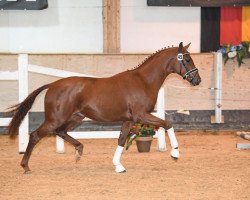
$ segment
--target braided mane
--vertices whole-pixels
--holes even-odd
[[[170,49],[169,45],[168,47],[165,47],[161,49],[156,51],[147,57],[140,63],[135,67],[127,71],[132,71],[139,68],[140,67],[146,62],[154,56],[159,53],[167,49]],[[174,46],[170,47],[173,48],[173,47]]]

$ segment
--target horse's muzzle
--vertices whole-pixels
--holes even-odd
[[[201,78],[200,77],[196,77],[192,79],[190,83],[191,83],[191,85],[195,86],[200,84],[201,80]]]

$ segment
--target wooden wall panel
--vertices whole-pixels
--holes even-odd
[[[120,52],[120,0],[112,1],[114,0],[103,0],[103,52],[106,53],[116,53]]]
[[[243,60],[246,64],[241,65],[239,68],[236,60],[231,60],[228,62],[226,64],[223,68],[223,78],[222,76],[223,81],[222,90],[223,108],[232,109],[250,109],[250,59]]]
[[[168,77],[165,82],[165,106],[167,110],[176,110],[180,109],[195,110],[214,110],[214,90],[207,89],[215,86],[214,85],[213,54],[206,53],[208,54],[193,54],[192,56],[202,78],[202,82],[200,86],[193,87],[187,82],[183,80],[180,76],[173,74]],[[126,70],[134,68],[146,58],[149,54],[112,54],[70,55],[29,55],[29,63],[43,66],[99,76],[102,77],[107,77]],[[231,60],[223,67],[222,96],[222,107],[225,110],[229,109],[250,110],[250,61],[249,59],[239,68],[236,62]],[[17,103],[17,83],[13,81],[0,81],[0,112],[3,112],[5,108]],[[29,92],[30,92],[44,84],[57,80],[58,78],[33,73],[29,73]],[[0,70],[17,70],[17,55],[0,55]],[[34,105],[32,111],[43,111],[43,95],[40,95]]]

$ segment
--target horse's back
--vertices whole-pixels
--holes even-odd
[[[54,82],[50,85],[45,97],[45,114],[49,119],[55,115],[60,116],[65,115],[68,117],[76,112],[80,112],[87,117],[99,121],[119,121],[123,119],[128,117],[129,113],[127,111],[128,106],[126,100],[125,94],[123,88],[119,84],[117,79],[113,77],[107,78],[74,77],[70,77],[68,78],[64,78]],[[116,117],[120,116],[118,120]]]
[[[51,110],[55,113],[65,113],[67,114],[76,112],[80,112],[88,118],[98,121],[122,121],[131,119],[134,106],[140,107],[140,110],[144,110],[149,101],[143,85],[140,81],[140,79],[132,73],[122,73],[111,77],[105,78],[76,77],[71,77],[62,79],[55,82],[50,86],[46,95],[45,106]]]

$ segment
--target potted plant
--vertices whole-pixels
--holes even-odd
[[[136,141],[137,148],[139,152],[148,152],[150,151],[150,147],[153,139],[153,137],[158,129],[159,129],[159,127],[151,125],[146,124],[136,123],[132,128],[129,133],[128,138],[127,136],[126,150],[129,148],[134,140]]]
[[[222,53],[224,60],[224,65],[229,59],[233,59],[236,58],[238,63],[238,67],[239,65],[240,67],[243,62],[244,64],[243,59],[250,58],[250,41],[245,41],[243,42],[242,42],[238,45],[226,44],[222,45],[218,51]]]

